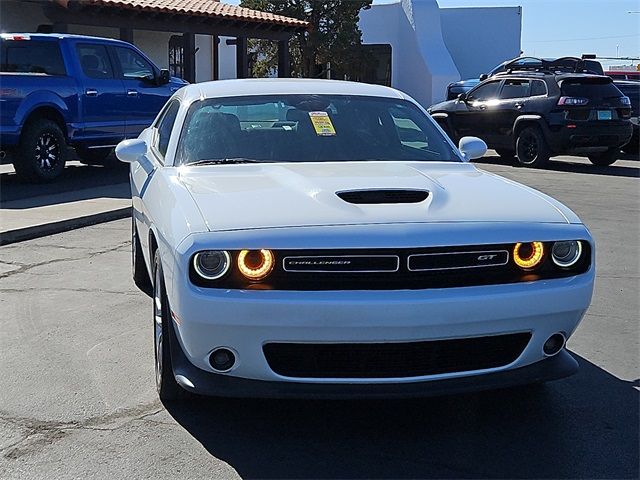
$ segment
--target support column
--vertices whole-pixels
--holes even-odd
[[[248,60],[247,39],[246,37],[237,37],[236,42],[236,58],[237,74],[237,78],[248,78],[249,76]]]
[[[287,78],[291,76],[290,65],[290,59],[289,40],[282,40],[278,42],[278,78]]]
[[[133,29],[129,28],[120,28],[120,40],[133,44],[134,40],[133,35]]]
[[[213,80],[219,80],[219,50],[220,38],[217,36],[212,36],[212,74]]]
[[[191,33],[183,33],[183,48],[184,56],[183,60],[184,72],[184,79],[191,83],[195,83],[196,79],[195,64],[195,35]]]

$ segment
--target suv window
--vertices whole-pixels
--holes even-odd
[[[163,157],[166,155],[171,133],[177,116],[180,105],[178,101],[174,100],[169,105],[165,111],[157,126],[158,134],[158,143],[157,148]]]
[[[530,84],[529,80],[507,79],[504,83],[501,91],[500,98],[503,99],[512,99],[528,97],[529,95],[529,88]]]
[[[113,70],[106,47],[104,45],[80,44],[76,47],[81,67],[84,73],[87,77],[99,79],[105,79],[114,78]]]
[[[123,77],[130,79],[148,79],[152,80],[155,76],[154,70],[150,63],[142,56],[133,50],[125,47],[115,47],[117,57],[120,63]]]
[[[498,92],[500,85],[500,81],[494,81],[482,85],[471,91],[468,98],[478,101],[484,101],[498,97]]]
[[[561,85],[562,95],[574,97],[599,98],[609,98],[622,96],[623,95],[610,79],[606,78],[604,79],[597,77],[587,78],[580,78],[564,80]]]
[[[534,96],[547,95],[547,89],[546,84],[544,81],[540,80],[533,80],[531,84],[531,89],[530,96]]]
[[[23,73],[35,73],[51,75],[66,75],[66,72],[58,41],[18,40],[4,40],[1,42],[0,65],[0,71],[4,72]]]

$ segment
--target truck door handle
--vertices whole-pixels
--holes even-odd
[[[138,95],[138,91],[136,90],[127,90],[127,96],[134,97]]]
[[[94,89],[88,89],[85,91],[85,95],[94,97],[98,95],[98,91]]]
[[[524,104],[522,103],[515,103],[515,108],[520,109],[522,108]]]

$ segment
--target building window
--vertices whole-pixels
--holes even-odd
[[[184,50],[183,35],[172,35],[169,40],[169,67],[170,75],[175,77],[184,78]]]

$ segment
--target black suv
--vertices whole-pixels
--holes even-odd
[[[502,157],[509,158],[516,156],[519,163],[525,166],[543,167],[551,156],[566,154],[586,155],[596,165],[610,165],[616,161],[620,147],[629,142],[632,134],[630,99],[620,92],[609,77],[564,71],[559,71],[551,64],[529,70],[509,71],[490,77],[466,94],[461,94],[457,99],[434,105],[427,110],[454,142],[465,136],[476,136],[481,138]]]

